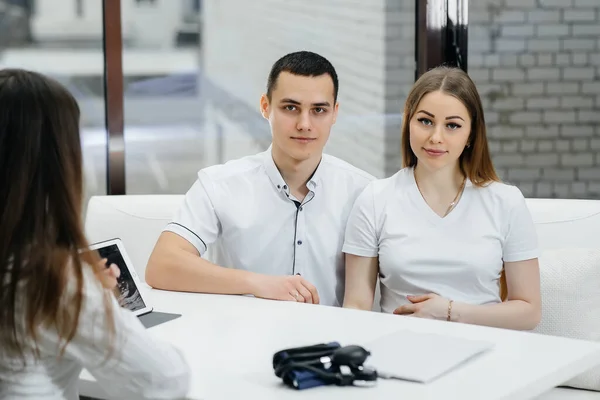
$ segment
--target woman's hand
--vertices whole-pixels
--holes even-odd
[[[447,320],[448,314],[449,300],[442,297],[436,294],[431,293],[426,295],[414,296],[407,296],[408,300],[412,302],[409,304],[403,305],[394,310],[394,314],[401,315],[406,315],[424,318],[443,320]]]
[[[120,275],[120,270],[116,264],[112,264],[107,267],[106,265],[107,259],[102,259],[97,265],[96,271],[98,278],[102,284],[104,288],[112,290],[116,287],[117,283],[117,279]]]

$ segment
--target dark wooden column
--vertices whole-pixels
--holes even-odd
[[[104,54],[104,78],[105,100],[105,116],[107,135],[107,195],[122,195],[126,193],[125,170],[124,112],[122,54],[121,5],[121,0],[103,0],[103,22],[104,38],[103,42]]]
[[[467,72],[468,18],[468,0],[416,0],[416,42],[415,46],[417,66],[415,75],[415,79],[431,68],[441,65],[457,66]]]

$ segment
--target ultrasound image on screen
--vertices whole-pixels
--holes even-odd
[[[145,305],[132,277],[125,265],[125,263],[117,245],[112,245],[97,249],[98,250],[100,257],[107,259],[107,265],[116,264],[120,270],[120,277],[117,279],[118,299],[120,306],[128,309],[134,311],[145,308]]]

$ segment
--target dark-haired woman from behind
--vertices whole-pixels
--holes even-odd
[[[57,82],[40,74],[22,70],[0,70],[0,388],[0,399],[78,399],[78,378],[83,368],[87,369],[109,395],[130,399],[171,399],[184,397],[188,390],[190,375],[188,366],[180,352],[170,345],[152,339],[136,317],[128,311],[119,307],[112,291],[116,283],[114,269],[104,269],[96,253],[79,251],[88,247],[81,220],[83,194],[82,161],[79,125],[79,108],[71,94]]]

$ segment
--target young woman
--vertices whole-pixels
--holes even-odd
[[[81,217],[83,195],[82,160],[79,126],[79,108],[74,98],[58,83],[39,74],[21,70],[0,70],[0,383],[0,398],[37,399],[78,399],[78,376],[85,367],[110,395],[130,399],[171,399],[185,396],[189,383],[189,369],[181,354],[169,345],[152,340],[134,315],[119,307],[111,290],[116,284],[118,269],[114,266],[106,270],[95,253],[81,251],[87,248]]]
[[[382,312],[516,329],[532,329],[538,324],[541,314],[540,287],[536,230],[522,194],[517,187],[501,183],[494,170],[488,148],[483,110],[476,87],[466,73],[459,69],[438,67],[422,75],[415,84],[406,101],[402,131],[403,169],[389,178],[372,182],[357,199],[348,222],[343,250],[346,254],[346,282],[344,307],[371,310],[378,275],[380,280]]]

